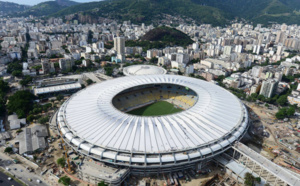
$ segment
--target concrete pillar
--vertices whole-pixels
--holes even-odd
[[[269,171],[265,180],[267,181],[265,182],[267,182],[270,175]]]
[[[263,171],[263,167],[260,166],[260,171],[258,175],[261,176],[261,174]]]
[[[240,164],[241,162],[242,157],[243,159],[243,154],[240,154],[238,161]]]
[[[234,149],[233,155],[233,159],[235,159],[236,150]]]

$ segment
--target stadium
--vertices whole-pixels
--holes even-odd
[[[154,75],[154,74],[158,75],[162,74],[166,74],[167,71],[164,68],[152,65],[130,65],[132,66],[125,67],[123,70],[123,74],[127,76],[144,75]]]
[[[248,114],[246,108],[241,101],[228,91],[216,85],[199,79],[173,75],[143,75],[122,77],[92,85],[76,93],[67,100],[60,108],[57,115],[57,125],[65,141],[76,151],[111,166],[118,167],[129,167],[132,173],[150,173],[167,172],[198,167],[230,148],[233,143],[240,140],[245,133],[248,126]]]

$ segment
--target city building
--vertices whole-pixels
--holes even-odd
[[[270,79],[263,81],[262,84],[260,91],[260,93],[258,94],[265,96],[267,98],[271,98],[273,96],[277,89],[278,85],[278,81],[274,79]]]
[[[125,61],[125,38],[123,37],[115,37],[114,40],[114,50],[116,50],[117,54],[117,58],[121,60],[121,62]]]

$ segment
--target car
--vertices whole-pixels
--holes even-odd
[[[21,170],[20,168],[20,172],[23,172],[22,168]]]
[[[41,183],[41,181],[39,180],[37,180],[37,183]]]
[[[12,180],[12,178],[10,177],[8,177],[8,180]]]

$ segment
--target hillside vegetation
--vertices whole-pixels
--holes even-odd
[[[226,25],[231,20],[235,18],[241,18],[258,23],[267,24],[275,21],[279,23],[300,24],[300,0],[107,0],[96,2],[84,3],[78,4],[68,0],[58,0],[41,3],[24,12],[22,15],[51,16],[60,17],[72,14],[78,14],[72,19],[77,19],[83,23],[93,23],[97,22],[99,17],[105,17],[121,21],[130,20],[134,23],[144,23],[149,24],[156,20],[161,20],[163,14],[186,17],[194,19],[198,23],[209,23],[215,25]]]
[[[79,4],[79,3],[67,0],[58,0],[54,1],[48,1],[40,3],[21,13],[17,14],[17,16],[27,16],[31,15],[36,16],[47,16],[55,13],[70,6],[73,6]]]
[[[151,30],[144,35],[140,40],[136,41],[131,41],[133,40],[126,41],[126,46],[138,46],[143,47],[144,51],[148,49],[155,48],[164,48],[168,46],[181,46],[185,47],[188,45],[192,44],[193,42],[189,36],[182,32],[176,29],[163,26],[162,27],[158,27]]]
[[[21,12],[26,10],[30,8],[30,6],[17,4],[16,3],[6,2],[0,1],[0,12],[2,12],[2,14],[13,14],[11,13]]]

